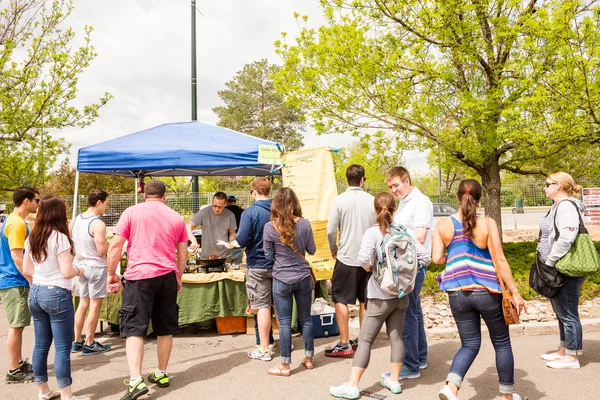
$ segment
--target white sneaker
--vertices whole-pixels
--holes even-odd
[[[579,360],[574,360],[576,361],[566,362],[553,361],[547,363],[546,366],[553,369],[579,369],[580,365]]]
[[[261,348],[258,348],[253,350],[253,351],[248,353],[248,357],[252,359],[257,359],[263,361],[271,361],[272,357],[270,351],[268,350],[264,352],[259,349]]]
[[[350,399],[351,400],[358,399],[361,397],[359,388],[353,386],[348,382],[338,386],[331,386],[329,390],[331,395],[338,398]]]
[[[544,353],[546,354],[542,354],[541,357],[543,360],[550,361],[554,361],[559,360],[564,356],[561,356],[555,353]]]
[[[380,385],[385,388],[389,390],[394,394],[398,394],[402,392],[401,385],[398,381],[393,381],[388,377],[382,377],[380,381]]]
[[[521,396],[515,393],[512,394],[512,399],[515,400],[521,400]]]
[[[452,391],[448,385],[445,385],[443,389],[440,391],[438,395],[440,400],[458,400],[458,397],[455,396]]]

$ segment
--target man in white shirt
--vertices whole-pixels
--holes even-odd
[[[429,198],[412,185],[409,172],[405,167],[395,166],[387,173],[386,180],[389,190],[396,199],[400,201],[395,217],[394,222],[403,225],[411,235],[423,245],[430,255],[432,247],[433,207]],[[400,375],[400,379],[412,379],[420,377],[420,369],[427,368],[427,344],[420,298],[420,293],[424,282],[426,270],[429,261],[423,261],[420,265],[413,290],[409,295],[409,306],[406,313],[405,323],[403,333],[403,338],[406,354]]]
[[[340,333],[339,342],[331,349],[325,350],[325,355],[329,357],[339,357],[352,356],[357,345],[357,340],[350,340],[348,323],[349,319],[349,313],[348,304],[355,305],[358,298],[360,307],[359,314],[359,319],[362,324],[367,286],[371,273],[364,270],[358,260],[358,254],[364,232],[376,223],[376,217],[374,209],[374,197],[363,190],[365,179],[365,171],[362,166],[354,164],[347,167],[346,176],[349,187],[346,191],[335,198],[330,205],[330,215],[327,227],[327,235],[331,253],[336,259],[332,280],[332,299],[335,305],[336,313],[336,318]]]

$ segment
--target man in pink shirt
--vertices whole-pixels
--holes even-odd
[[[145,186],[145,202],[128,208],[121,215],[108,250],[108,265],[107,288],[109,292],[116,293],[122,284],[115,272],[120,259],[125,241],[128,241],[127,251],[128,263],[124,276],[121,308],[119,312],[121,338],[126,338],[126,351],[130,375],[127,391],[121,400],[135,400],[149,391],[142,377],[142,363],[144,352],[144,338],[147,333],[150,320],[157,337],[158,368],[147,377],[151,383],[155,383],[160,387],[169,387],[169,380],[166,372],[173,341],[173,334],[178,331],[178,320],[177,293],[181,291],[182,283],[181,279],[187,259],[187,244],[188,238],[185,223],[180,215],[165,204],[166,190],[164,183],[157,180],[151,180]]]

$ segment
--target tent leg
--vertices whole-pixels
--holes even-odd
[[[74,221],[77,214],[78,198],[79,175],[79,171],[76,171],[75,184],[73,200],[72,219],[72,221]]]
[[[135,181],[135,204],[138,204],[138,184],[139,178],[140,177],[136,176]]]

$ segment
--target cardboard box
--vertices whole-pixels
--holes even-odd
[[[254,322],[254,318],[252,317],[247,317],[246,320],[246,334],[250,335],[254,335],[255,333]],[[271,326],[272,326],[273,334],[275,335],[279,334],[279,326],[276,317],[272,317]]]

